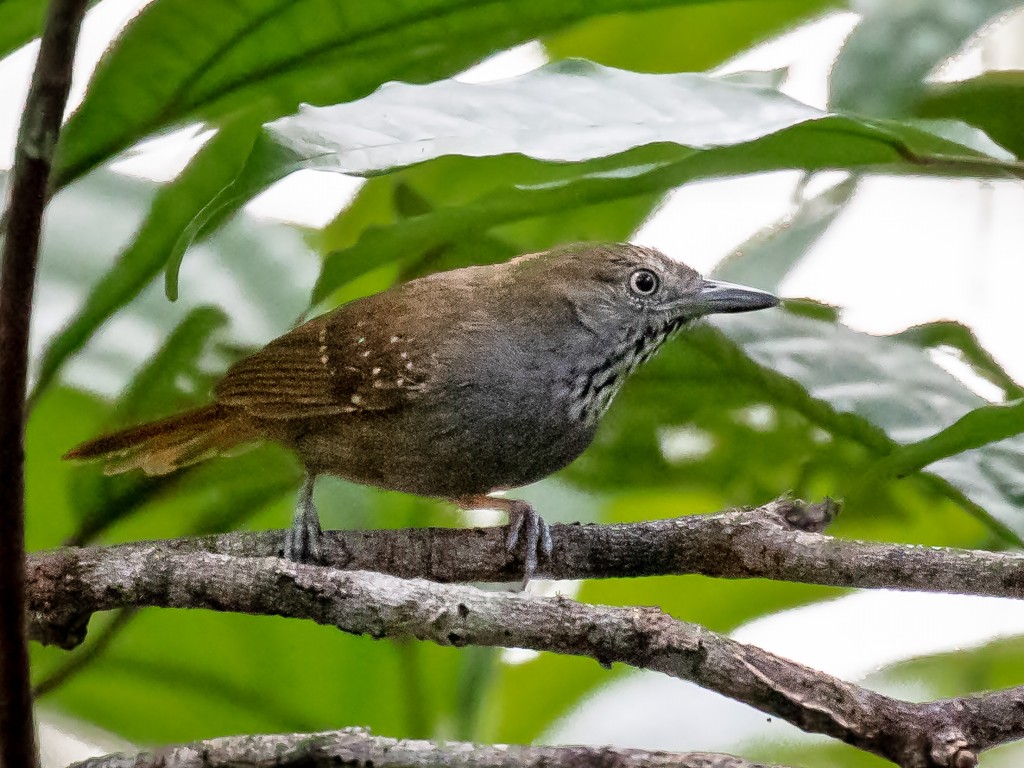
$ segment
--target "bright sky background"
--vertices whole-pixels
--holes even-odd
[[[944,318],[960,320],[973,328],[983,343],[1018,380],[1024,380],[1024,347],[1020,342],[1024,264],[1019,248],[1024,239],[1024,185],[1009,182],[943,181],[909,178],[876,178],[863,183],[863,190],[806,259],[783,284],[783,296],[807,296],[843,307],[844,321],[869,332],[892,332],[920,322]],[[977,645],[994,636],[1024,634],[1024,602],[983,598],[868,592],[767,617],[737,630],[735,637],[853,680],[885,664],[914,655]],[[643,674],[610,685],[549,734],[546,740],[679,749],[735,748],[738,734],[795,737],[795,730],[743,706],[663,676]],[[778,173],[755,177],[690,184],[674,193],[634,236],[634,241],[655,246],[705,272],[753,233],[790,211],[798,174]],[[856,17],[842,12],[731,61],[723,70],[791,68],[784,90],[798,99],[824,107],[826,69]],[[355,195],[361,180],[305,170],[280,183],[248,205],[250,213],[318,227],[331,219]],[[91,69],[114,34],[142,6],[138,0],[105,0],[90,12],[84,26],[71,102],[78,103]],[[202,142],[193,127],[152,142],[115,166],[120,172],[158,180],[172,179]],[[0,63],[0,166],[10,166],[18,118],[36,48],[33,44]],[[1012,26],[973,48],[941,71],[944,79],[958,79],[988,68],[1015,68],[1024,64],[1024,25],[1018,17]],[[542,47],[531,43],[491,59],[462,76],[466,80],[483,81],[513,76],[545,63]],[[62,744],[45,737],[47,757],[54,766],[68,760]],[[112,746],[101,736],[88,750],[97,754]],[[527,664],[530,654],[510,654],[509,661]]]

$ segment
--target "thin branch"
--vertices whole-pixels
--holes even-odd
[[[807,731],[826,734],[910,768],[965,767],[974,765],[978,751],[1024,735],[1024,688],[930,704],[916,704],[881,695],[664,614],[659,608],[589,606],[564,598],[544,598],[524,593],[486,592],[473,587],[403,579],[379,573],[300,565],[277,558],[242,558],[202,553],[181,554],[134,549],[110,551],[107,558],[82,562],[71,551],[35,567],[30,598],[30,634],[40,642],[71,645],[81,641],[90,613],[129,606],[193,608],[308,619],[352,633],[380,637],[411,637],[451,646],[475,645],[524,648],[593,658],[604,666],[619,662],[688,680],[786,720]]]
[[[27,768],[38,764],[31,704],[27,644],[25,635],[24,438],[29,329],[41,228],[53,156],[70,87],[73,59],[87,0],[52,0],[47,14],[38,56],[19,130],[10,188],[0,272],[0,531],[0,737],[0,765]]]
[[[434,742],[419,740],[403,740],[374,736],[369,731],[355,728],[309,734],[239,736],[206,740],[137,755],[109,755],[74,764],[71,768],[235,768],[243,765],[249,768],[335,768],[340,765],[371,766],[378,768],[751,768],[783,768],[750,762],[730,755],[702,752],[686,753],[580,746],[541,747],[472,744],[464,742]]]
[[[842,540],[819,533],[835,516],[838,506],[829,500],[816,504],[782,498],[758,508],[626,524],[552,526],[553,555],[539,567],[539,576],[555,579],[616,578],[693,573],[728,578],[763,578],[841,587],[874,588],[1024,598],[1024,554]],[[503,527],[466,529],[416,528],[397,530],[332,531],[325,533],[324,564],[344,570],[372,570],[406,578],[424,578],[443,583],[518,581],[523,567],[505,551]],[[61,550],[32,554],[29,561],[33,568],[46,569],[48,561],[72,559],[88,568],[109,557],[122,558],[141,550],[152,554],[202,552],[248,557],[272,557],[280,554],[284,534],[279,530],[125,544],[113,547]]]

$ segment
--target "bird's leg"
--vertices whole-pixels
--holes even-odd
[[[463,509],[476,509],[487,508],[507,511],[509,521],[505,544],[506,549],[510,554],[521,548],[524,563],[523,588],[535,574],[539,558],[549,558],[552,552],[553,546],[548,524],[540,517],[529,503],[522,500],[480,495],[455,500],[456,505]]]
[[[286,534],[284,544],[283,555],[286,559],[300,563],[316,563],[322,560],[322,550],[321,546],[322,532],[317,511],[313,499],[313,491],[316,475],[307,472],[298,496],[291,527]]]

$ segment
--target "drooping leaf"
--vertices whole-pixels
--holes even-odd
[[[916,111],[922,117],[961,120],[985,130],[988,135],[1018,156],[1024,156],[1024,71],[991,71],[966,81],[933,84],[924,92]]]
[[[234,177],[245,158],[257,127],[244,121],[227,125],[205,144],[175,181],[160,188],[153,199],[146,219],[130,244],[123,250],[115,263],[91,290],[84,304],[70,321],[48,344],[42,356],[32,394],[33,401],[49,386],[67,360],[81,349],[100,326],[147,287],[164,266],[182,232]]]
[[[913,327],[896,334],[896,338],[907,341],[928,349],[952,350],[980,376],[994,384],[1002,390],[1004,397],[1011,399],[1024,397],[1024,387],[1013,380],[986,349],[982,345],[972,330],[961,323],[950,321],[937,321]]]
[[[843,211],[855,192],[858,181],[857,176],[851,176],[820,193],[802,200],[785,217],[754,235],[723,260],[713,271],[716,278],[737,283],[755,285],[764,290],[776,291],[784,278],[822,236]]]
[[[863,18],[847,40],[834,65],[830,80],[830,105],[834,109],[887,117],[900,117],[911,113],[923,90],[925,77],[937,65],[956,52],[968,37],[992,18],[1019,5],[1018,0],[862,0],[854,6],[863,13]]]

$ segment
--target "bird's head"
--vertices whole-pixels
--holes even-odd
[[[572,305],[579,320],[599,337],[610,339],[642,333],[663,338],[690,321],[709,314],[743,312],[775,307],[780,299],[765,291],[703,278],[699,273],[684,264],[674,261],[656,249],[628,244],[579,244],[557,248],[542,254],[523,257],[522,269],[557,289]]]

